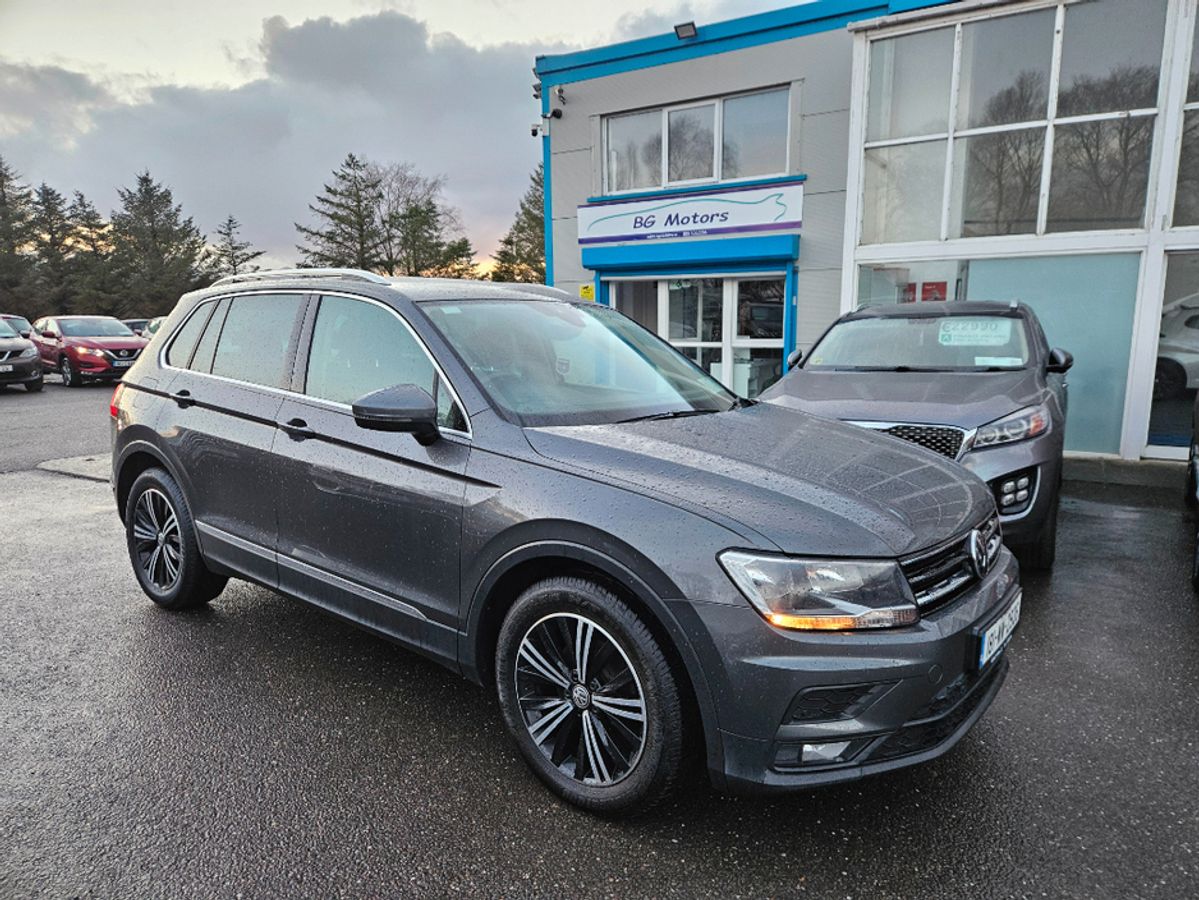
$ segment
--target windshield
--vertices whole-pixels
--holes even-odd
[[[63,335],[70,337],[118,337],[133,336],[133,332],[119,320],[103,317],[77,319],[62,319],[58,320]]]
[[[986,371],[1023,368],[1029,362],[1029,345],[1024,320],[1014,316],[965,315],[957,316],[882,317],[849,320],[835,325],[812,351],[804,368],[819,370],[931,371]]]
[[[9,328],[18,333],[23,332],[32,332],[32,326],[29,321],[21,317],[11,317],[9,318],[0,318],[0,323],[6,324]]]
[[[738,398],[675,349],[623,315],[602,306],[570,304],[556,301],[501,301],[427,302],[421,307],[497,406],[525,426],[603,424],[659,416],[689,415],[725,411],[737,406]]]
[[[13,328],[6,320],[0,318],[0,338],[10,338],[19,336],[17,332]]]

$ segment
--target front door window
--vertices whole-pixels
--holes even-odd
[[[680,278],[667,280],[612,282],[609,287],[613,306],[664,338],[733,391],[743,396],[755,397],[781,376],[783,361],[783,315],[785,295],[785,278],[757,276],[739,279],[717,278]]]

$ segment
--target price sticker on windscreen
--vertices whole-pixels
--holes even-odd
[[[958,317],[947,317],[941,321],[938,336],[939,345],[947,346],[970,347],[984,347],[1005,345],[1010,341],[1012,332],[1012,320],[1007,318],[993,317],[980,318]]]

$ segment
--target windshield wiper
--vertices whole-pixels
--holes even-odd
[[[718,412],[722,410],[672,410],[669,412],[651,412],[649,416],[634,416],[631,418],[623,418],[615,424],[622,425],[631,422],[652,422],[660,418],[686,418],[689,416],[705,416],[712,412]]]

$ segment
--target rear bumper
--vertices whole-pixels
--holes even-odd
[[[694,635],[702,628],[711,639],[710,656],[702,661],[715,702],[721,758],[711,758],[713,780],[733,791],[754,793],[798,790],[846,781],[923,762],[949,751],[984,713],[1003,683],[1008,667],[1003,651],[978,671],[979,634],[1006,612],[1019,594],[1018,567],[1006,549],[988,575],[965,595],[924,615],[916,625],[898,629],[844,633],[787,632],[771,627],[752,607],[712,603],[688,603],[694,619],[687,629]],[[841,746],[847,747],[826,763],[804,757],[804,745]]]

